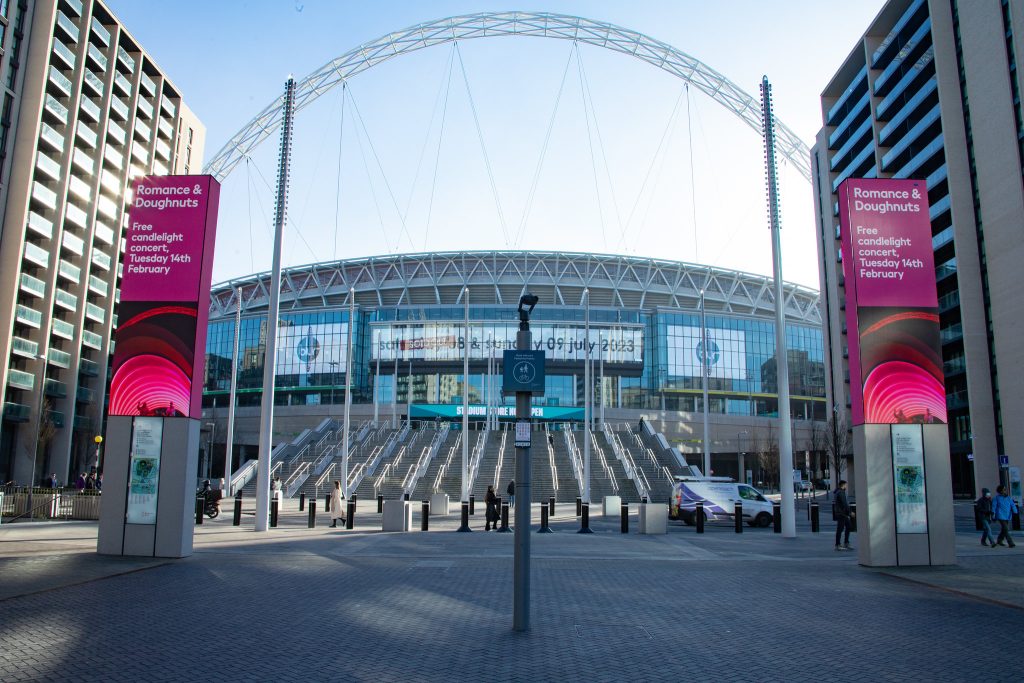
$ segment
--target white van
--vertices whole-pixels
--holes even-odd
[[[729,518],[734,518],[736,501],[742,502],[742,518],[751,526],[769,527],[773,520],[772,504],[757,490],[747,484],[739,483],[725,477],[695,477],[677,476],[670,499],[670,518],[683,521],[687,524],[693,524],[696,503],[703,502],[705,521]]]

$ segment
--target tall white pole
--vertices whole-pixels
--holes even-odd
[[[599,362],[600,364],[600,413],[600,423],[602,430],[605,425],[605,405],[606,401],[605,390],[605,375],[604,370],[605,354],[601,353]],[[602,332],[599,336],[599,354],[604,343],[604,333]]]
[[[377,348],[375,349],[377,358],[376,359],[376,371],[374,379],[373,397],[374,409],[374,413],[373,424],[375,428],[378,426],[379,412],[379,389],[380,367],[380,354],[379,343]]]
[[[281,257],[287,201],[293,125],[295,82],[290,75],[286,82],[282,114],[281,143],[275,217],[275,230],[270,289],[267,315],[258,459],[257,468],[257,493],[255,523],[255,530],[259,532],[267,531],[269,523],[269,505],[270,465],[274,404],[276,357],[276,339],[279,317],[281,279]]]
[[[469,423],[468,417],[469,407],[468,395],[469,373],[469,348],[470,344],[469,331],[469,292],[468,287],[464,287],[463,291],[465,316],[464,317],[464,347],[463,390],[462,439],[462,461],[461,502],[469,502],[469,475],[468,471],[469,455],[468,447],[469,437],[468,427]]]
[[[704,286],[700,291],[701,352],[700,356],[702,379],[703,411],[703,473],[706,477],[711,475],[711,463],[709,421],[709,407],[708,376],[710,369],[705,308],[705,289],[709,280],[706,276]]]
[[[792,477],[793,463],[788,368],[785,327],[785,303],[783,285],[780,236],[780,214],[776,174],[774,118],[770,83],[765,75],[761,84],[763,124],[766,154],[768,204],[772,243],[774,285],[778,398],[780,479],[782,530],[783,537],[796,538],[794,485]]]
[[[342,469],[343,475],[342,490],[344,498],[349,500],[349,467],[350,445],[350,420],[351,394],[353,367],[354,306],[354,288],[350,288],[349,296],[350,300],[347,330],[347,344],[345,373],[346,377],[343,432],[343,448]]]
[[[394,358],[393,388],[392,395],[392,429],[398,429],[397,403],[398,385],[398,348],[400,343],[395,340],[395,334],[396,326],[392,326],[390,332],[392,343],[392,351]]]
[[[237,304],[235,320],[235,329],[229,397],[229,406],[227,422],[225,456],[224,477],[226,490],[224,495],[229,496],[235,493],[231,490],[232,460],[237,386],[237,375],[240,335],[240,317],[242,301],[242,288],[238,287],[236,291]]]
[[[585,412],[584,447],[584,502],[589,504],[591,500],[590,493],[590,449],[591,427],[591,401],[592,395],[590,357],[590,307],[589,288],[583,290],[583,294],[586,298],[585,317],[585,350],[584,387],[585,394],[584,401]]]

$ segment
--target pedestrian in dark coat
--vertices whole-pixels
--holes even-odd
[[[851,550],[849,539],[852,517],[852,510],[848,501],[846,490],[847,481],[840,479],[837,489],[834,494],[834,501],[837,524],[837,528],[835,538],[835,550]],[[842,545],[840,545],[840,539],[845,534]]]
[[[499,516],[498,507],[498,500],[493,485],[489,485],[485,497],[486,506],[485,517],[485,531],[489,531],[492,523],[495,530],[498,530],[498,522]]]

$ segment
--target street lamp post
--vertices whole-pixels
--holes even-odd
[[[28,496],[28,514],[30,522],[34,518],[33,499],[33,490],[36,484],[36,473],[39,447],[45,419],[45,397],[46,353],[41,353],[36,355],[36,359],[40,362],[40,370],[39,399],[37,418],[37,431],[33,453],[32,468],[29,481]]]
[[[584,348],[585,352],[584,385],[585,394],[584,399],[585,416],[584,443],[584,485],[583,498],[585,503],[590,504],[590,453],[591,407],[592,389],[591,384],[590,349],[589,337],[590,329],[590,302],[589,289],[585,288],[583,294],[586,300],[585,315],[585,331]]]
[[[701,336],[701,352],[698,357],[701,363],[703,406],[703,474],[708,477],[711,473],[711,463],[709,421],[709,401],[708,376],[710,368],[707,338],[707,328],[705,312],[705,290],[703,287],[699,292]],[[709,278],[705,277],[705,288]]]
[[[742,446],[741,437],[749,436],[747,430],[740,430],[737,435],[738,474],[737,480],[746,483],[745,472],[745,453]]]

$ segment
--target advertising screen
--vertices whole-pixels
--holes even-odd
[[[839,198],[850,373],[851,414],[854,424],[943,423],[947,420],[939,329],[939,320],[927,192],[923,180],[849,179],[840,186]]]
[[[210,176],[149,176],[138,179],[134,185],[122,260],[123,272],[111,382],[109,415],[200,418],[201,380],[209,306],[209,298],[220,184]]]
[[[703,339],[700,327],[669,325],[668,330],[669,371],[676,376],[700,377],[702,365],[706,367],[710,378],[734,379],[742,380],[746,378],[745,348],[745,334],[742,330],[707,329]],[[703,347],[704,337],[707,342],[707,353]]]

